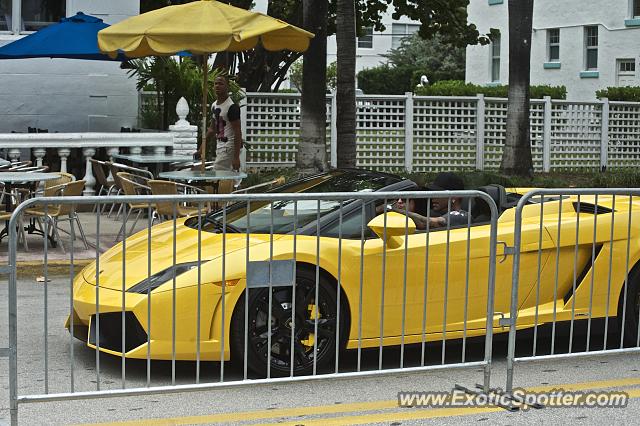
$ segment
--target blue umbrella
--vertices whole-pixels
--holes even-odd
[[[59,23],[47,26],[36,32],[0,48],[0,59],[17,59],[46,57],[53,58],[70,58],[75,59],[124,61],[128,59],[121,53],[114,59],[100,52],[97,43],[97,32],[108,27],[101,19],[79,12],[74,16],[61,19]]]

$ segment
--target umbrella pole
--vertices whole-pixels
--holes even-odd
[[[207,112],[208,82],[208,55],[203,55],[203,68],[202,72],[203,76],[203,85],[202,114],[202,131],[201,154],[201,171],[205,170],[206,155],[207,135]]]

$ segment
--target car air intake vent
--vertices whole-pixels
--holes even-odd
[[[591,203],[579,202],[573,202],[573,206],[575,211],[580,213],[595,214],[603,214],[610,213],[614,210],[600,205],[596,205]]]

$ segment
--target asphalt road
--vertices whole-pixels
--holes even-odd
[[[318,424],[423,424],[427,422],[450,423],[558,423],[563,421],[581,424],[606,423],[633,423],[640,413],[638,399],[632,398],[626,408],[591,409],[583,408],[546,409],[512,413],[497,408],[397,408],[397,394],[401,391],[450,391],[456,383],[471,386],[482,381],[482,369],[469,368],[363,378],[260,385],[165,395],[153,395],[20,405],[20,424],[74,424],[138,420],[135,424],[242,424],[269,423],[305,425]],[[26,395],[48,393],[71,391],[71,350],[73,350],[74,391],[97,390],[96,353],[77,340],[73,340],[62,326],[69,310],[69,277],[54,277],[46,287],[48,300],[46,343],[48,347],[45,376],[44,285],[32,277],[19,280],[19,394]],[[640,398],[640,355],[624,354],[529,363],[517,365],[515,385],[525,387],[538,386],[547,391],[556,386],[572,386],[576,389],[627,389]],[[127,388],[146,387],[148,378],[151,386],[172,384],[171,362],[151,362],[150,367],[145,361],[127,360],[125,372]],[[201,383],[220,381],[220,363],[178,362],[175,375],[177,384],[194,384],[199,369]],[[120,389],[123,385],[121,359],[103,353],[100,357],[100,389]],[[493,386],[504,387],[506,372],[506,336],[499,335],[494,342]],[[0,425],[8,424],[8,362],[0,358]],[[480,361],[484,354],[483,338],[467,341],[466,360]],[[341,355],[340,371],[356,371],[357,351],[348,351]],[[362,351],[362,370],[377,369],[378,350]],[[462,347],[461,342],[447,342],[447,364],[460,361]],[[397,368],[400,361],[398,348],[390,348],[383,353],[385,368]],[[530,332],[520,333],[517,346],[519,356],[531,353]],[[224,381],[242,379],[242,368],[225,362]],[[427,349],[427,363],[440,364],[441,344],[430,344]],[[420,347],[408,347],[405,356],[405,366],[419,365]],[[540,332],[538,354],[549,352],[550,332],[546,329]],[[0,315],[0,347],[7,347],[7,316]],[[566,350],[567,330],[560,329],[556,341],[556,349]],[[602,335],[593,335],[591,341],[591,349],[602,347]],[[0,301],[7,301],[7,281],[0,283]],[[584,337],[578,329],[574,351],[584,345]],[[602,324],[594,324],[594,330],[602,330]]]

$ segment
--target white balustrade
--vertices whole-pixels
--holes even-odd
[[[43,166],[43,161],[46,154],[46,149],[42,148],[35,148],[31,151],[36,158],[36,166],[41,167]]]
[[[60,158],[61,166],[60,165],[61,169],[60,171],[66,173],[68,172],[67,167],[67,160],[71,153],[71,149],[69,148],[59,148],[58,150],[58,154]]]
[[[91,163],[90,160],[96,153],[96,148],[83,148],[83,154],[85,158],[85,169],[86,171],[83,180],[85,180],[85,184],[83,192],[83,195],[94,195],[94,188],[96,181],[95,177],[93,176]]]

